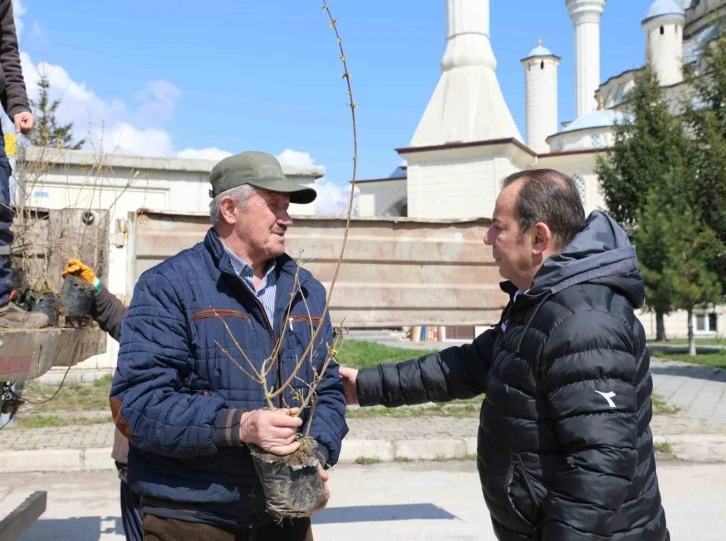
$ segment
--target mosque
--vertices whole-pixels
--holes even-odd
[[[605,208],[596,173],[597,158],[613,144],[613,125],[624,118],[623,102],[642,68],[626,71],[603,80],[600,71],[600,22],[608,0],[565,0],[574,31],[575,101],[574,120],[558,126],[558,70],[560,58],[541,43],[522,59],[526,93],[526,139],[522,136],[510,112],[496,76],[496,60],[490,41],[489,0],[446,0],[447,38],[440,79],[408,145],[396,149],[403,162],[389,177],[359,181],[359,213],[363,216],[377,216],[450,219],[491,216],[503,180],[510,174],[528,169],[551,168],[567,173],[576,181],[586,212]],[[682,65],[699,65],[701,47],[720,33],[719,19],[726,11],[726,0],[654,0],[642,20],[644,50],[672,107],[684,89]],[[713,336],[726,329],[726,306],[703,307],[693,315],[696,335]],[[687,314],[677,311],[666,318],[666,328],[670,337],[683,336],[687,328]],[[639,316],[650,337],[655,333],[654,315],[642,312]]]
[[[497,62],[490,41],[489,0],[446,0],[447,38],[440,79],[408,145],[396,149],[403,163],[388,177],[358,181],[360,214],[364,216],[404,216],[416,218],[456,218],[490,216],[503,179],[513,173],[526,169],[553,168],[568,174],[576,181],[586,212],[605,207],[595,172],[597,157],[613,144],[613,124],[626,115],[619,110],[640,69],[613,75],[602,82],[600,70],[600,22],[608,0],[565,0],[574,31],[575,99],[574,120],[559,126],[558,121],[558,70],[560,58],[540,43],[522,59],[526,92],[526,138],[522,136],[508,108],[496,75]],[[655,71],[671,104],[683,89],[682,64],[698,64],[701,46],[718,34],[717,20],[726,10],[726,0],[654,0],[642,22],[645,53]]]

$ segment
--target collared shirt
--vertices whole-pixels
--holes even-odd
[[[501,327],[502,332],[506,332],[507,327],[509,322],[509,318],[508,318],[502,322]],[[514,294],[512,301],[514,303],[521,292],[521,290],[517,290]]]
[[[261,303],[268,318],[271,326],[274,326],[274,315],[276,295],[276,283],[277,277],[275,273],[275,260],[270,261],[265,275],[261,281],[258,289],[255,288],[254,279],[254,271],[252,267],[224,244],[222,243],[226,251],[230,256],[233,269],[237,275],[241,278],[250,291]]]

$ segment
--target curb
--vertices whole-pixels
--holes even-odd
[[[457,460],[466,459],[476,455],[477,437],[466,438],[405,440],[344,440],[339,464],[366,463],[388,463],[392,462]],[[0,473],[21,473],[116,470],[115,465],[111,458],[112,448],[20,450],[0,452]],[[668,454],[677,459],[697,463],[726,463],[726,436],[694,434],[694,435],[654,436],[654,444],[666,444],[670,446]]]
[[[689,435],[654,436],[654,444],[666,444],[670,447],[669,454],[677,459],[690,462],[701,463],[722,463],[726,462],[726,435],[713,435],[693,434]]]

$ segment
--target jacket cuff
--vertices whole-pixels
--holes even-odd
[[[217,448],[224,447],[242,447],[242,443],[240,439],[240,423],[244,410],[240,409],[222,409],[217,412],[214,425],[213,437],[214,443]]]
[[[356,381],[356,386],[360,407],[378,405],[382,403],[383,391],[383,380],[378,366],[370,368],[360,369]]]
[[[330,455],[329,451],[326,446],[323,445],[318,442],[318,446],[315,452],[317,458],[323,468],[326,468],[329,460]]]

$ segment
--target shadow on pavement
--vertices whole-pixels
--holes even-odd
[[[102,534],[115,534],[124,537],[123,526],[120,517],[108,517],[93,516],[89,517],[79,517],[64,519],[39,519],[18,541],[98,541]]]
[[[458,517],[432,504],[405,504],[403,505],[359,506],[328,508],[312,519],[313,524],[327,524],[410,520],[452,520]]]

